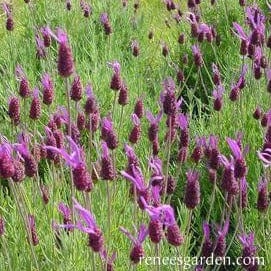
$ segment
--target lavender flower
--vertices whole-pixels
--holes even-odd
[[[214,102],[213,107],[215,111],[220,111],[222,107],[223,103],[222,98],[223,98],[223,94],[225,90],[223,86],[222,85],[218,85],[214,91],[213,92]]]
[[[28,223],[30,231],[31,236],[31,240],[28,241],[32,242],[33,246],[35,246],[39,244],[39,241],[36,229],[35,219],[34,216],[29,214],[28,217]]]
[[[194,59],[194,64],[195,62],[196,67],[201,68],[203,65],[203,61],[202,54],[199,47],[197,46],[199,45],[193,45],[192,47],[192,51]]]
[[[144,241],[148,234],[148,230],[146,226],[142,224],[141,224],[138,231],[137,237],[132,236],[132,235],[129,231],[122,227],[120,227],[120,231],[122,232],[132,241],[133,245],[132,249],[130,253],[130,258],[133,263],[136,264],[140,261],[140,259],[144,257],[144,250],[142,245]]]
[[[86,89],[86,91],[87,99],[84,107],[86,115],[87,114],[91,114],[95,112],[98,108],[97,106],[97,102],[93,92],[91,84],[87,84]]]
[[[33,91],[33,96],[30,108],[29,116],[31,119],[36,120],[40,118],[42,112],[41,111],[41,104],[39,98],[39,89],[37,88],[36,87]]]
[[[158,139],[158,136],[159,124],[162,118],[162,111],[161,109],[156,117],[154,117],[150,111],[147,111],[146,113],[146,117],[150,123],[150,125],[148,129],[148,137],[151,142],[153,142]]]
[[[9,98],[8,109],[8,114],[13,124],[17,126],[20,122],[20,100],[16,97],[14,96]]]
[[[54,97],[54,87],[53,82],[49,74],[47,73],[45,73],[42,77],[41,81],[43,88],[43,103],[47,105],[51,105],[53,101]]]
[[[19,94],[22,98],[26,98],[30,96],[31,93],[28,80],[21,66],[19,65],[17,65],[16,68],[16,75],[20,83],[19,88]]]
[[[262,177],[259,182],[258,187],[258,192],[257,207],[260,212],[265,213],[268,209],[269,205],[270,201],[269,203],[268,186],[268,181],[265,179],[267,178]]]
[[[119,62],[115,61],[107,64],[111,67],[113,71],[113,75],[111,79],[110,86],[111,89],[116,91],[120,90],[122,86],[121,71],[121,67]]]
[[[210,225],[206,222],[204,222],[203,225],[204,242],[203,243],[202,252],[201,254],[202,256],[207,258],[208,257],[212,254],[213,249],[213,245],[212,241],[210,237]]]
[[[106,142],[103,141],[102,143],[102,147],[101,164],[101,178],[105,180],[114,180],[114,179],[116,175],[112,160],[109,153],[109,149]]]
[[[134,126],[130,133],[129,137],[129,141],[134,144],[136,144],[140,138],[141,132],[140,120],[137,115],[133,113],[131,117],[132,121],[134,125]]]
[[[214,250],[214,254],[219,257],[223,257],[225,256],[226,246],[226,236],[228,232],[229,226],[229,220],[226,220],[222,228],[221,226],[218,231],[218,235],[216,241],[215,249]]]
[[[200,192],[199,177],[199,173],[191,170],[186,173],[187,181],[184,200],[186,207],[190,209],[194,209],[200,202]]]
[[[4,144],[0,144],[0,176],[5,179],[11,178],[14,175],[15,171],[14,162],[13,164],[12,150],[10,144],[6,143],[2,143]]]
[[[58,204],[58,211],[62,214],[63,218],[63,224],[66,225],[72,225],[72,220],[71,215],[72,213],[70,209],[65,203],[62,202]],[[68,231],[72,230],[72,228],[67,228]]]
[[[87,170],[86,162],[85,162],[83,150],[79,147],[71,137],[68,136],[66,137],[70,145],[71,150],[71,154],[68,154],[66,150],[57,148],[52,146],[45,146],[46,150],[51,150],[61,155],[65,160],[68,165],[72,168],[72,172],[73,180],[75,187],[80,191],[90,191],[92,188],[92,182],[91,177],[88,171]]]
[[[112,28],[109,20],[108,15],[107,13],[102,13],[100,17],[100,20],[104,28],[104,31],[106,35],[110,35],[112,32]]]
[[[103,141],[104,139],[109,149],[110,148],[112,150],[118,147],[118,141],[117,136],[113,128],[113,124],[112,120],[110,116],[106,117],[105,116],[102,120],[101,127],[101,134]]]
[[[114,261],[116,260],[117,254],[116,252],[113,253],[111,257],[110,258],[106,250],[104,248],[104,250],[100,252],[101,259],[105,262],[106,267],[106,271],[113,271],[114,269]]]

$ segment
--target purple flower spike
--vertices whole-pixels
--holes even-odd
[[[230,139],[232,138],[227,138],[227,140],[226,140],[228,144],[235,159],[241,159],[243,157],[242,152],[239,145],[236,140]]]
[[[108,14],[106,13],[102,13],[100,16],[100,20],[102,24],[108,24],[109,22]]]
[[[189,122],[188,119],[187,115],[186,115],[182,113],[181,112],[178,116],[178,123],[181,130],[186,130],[188,127]]]
[[[114,260],[115,262],[117,255],[117,253],[115,252],[113,253],[111,257],[110,258],[106,250],[104,248],[104,250],[100,252],[100,255],[103,261],[105,261],[106,265],[106,270],[109,271],[113,271]]]
[[[3,2],[2,5],[3,10],[8,18],[9,17],[11,16],[11,7],[7,2]]]
[[[64,221],[65,226],[66,224],[70,224],[71,220],[71,211],[69,207],[64,203],[60,202],[62,203],[59,203],[58,208],[59,212],[63,215]]]
[[[121,171],[121,175],[129,181],[132,182],[133,185],[135,185],[139,192],[140,191],[144,191],[146,190],[146,186],[145,185],[143,176],[140,168],[133,165],[132,166],[132,175],[131,175],[124,171]]]
[[[133,113],[131,116],[132,121],[135,126],[140,126],[140,120],[137,115]]]
[[[243,29],[238,23],[234,22],[233,25],[234,28],[236,32],[234,32],[235,35],[242,40],[247,41],[248,41],[248,37],[246,33],[245,33]]]
[[[122,232],[132,241],[133,245],[130,255],[130,257],[131,261],[135,264],[137,264],[144,255],[144,251],[142,245],[144,241],[148,234],[148,228],[144,225],[142,224],[139,229],[137,237],[132,236],[132,235],[129,231],[122,227],[120,227],[120,231]]]

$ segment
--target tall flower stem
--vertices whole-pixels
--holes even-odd
[[[32,258],[37,269],[38,270],[40,270],[36,256],[33,246],[31,242],[31,234],[27,221],[27,217],[26,219],[27,214],[25,212],[24,214],[24,209],[19,200],[14,183],[10,178],[9,181],[9,182],[11,190],[17,206],[17,208],[21,217],[21,218],[26,230],[29,244]]]
[[[68,117],[68,134],[71,138],[71,103],[69,87],[69,83],[68,78],[65,78],[66,97],[67,101]],[[74,211],[73,204],[74,206],[72,199],[75,195],[75,192],[73,182],[72,169],[73,168],[69,167],[70,176],[70,180],[71,196],[71,200],[70,204],[72,212],[72,221],[74,221]]]
[[[207,223],[209,223],[212,210],[214,205],[216,192],[216,176],[213,184],[213,187],[211,196],[211,200],[208,213],[207,216]]]
[[[114,98],[112,112],[112,120],[116,119],[115,118],[115,111],[117,100],[117,91],[114,91]]]
[[[166,169],[165,182],[166,180],[165,185],[165,191],[163,197],[163,202],[165,202],[166,198],[166,193],[168,184],[169,168],[170,161],[171,147],[172,128],[172,118],[170,115],[169,120],[169,135],[167,145],[167,154]]]
[[[112,208],[111,203],[111,199],[110,188],[109,184],[110,186],[108,179],[106,182],[107,199],[108,203],[107,210],[107,220],[108,224],[107,227],[108,233],[108,237],[107,235],[108,240],[110,240],[111,230],[111,210]]]
[[[160,256],[159,246],[159,243],[157,244],[155,244],[155,256],[158,260]],[[156,270],[159,271],[160,271],[160,266],[158,263],[157,266]]]

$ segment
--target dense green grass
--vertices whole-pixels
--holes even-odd
[[[226,137],[234,137],[239,130],[244,133],[244,145],[249,143],[250,151],[246,160],[249,168],[247,180],[249,187],[249,207],[243,213],[246,232],[255,231],[259,255],[265,257],[266,267],[259,270],[270,270],[271,260],[271,238],[270,211],[264,216],[260,216],[256,208],[258,179],[263,173],[263,167],[256,154],[263,142],[263,129],[257,121],[252,118],[253,111],[258,103],[265,111],[271,106],[264,77],[257,83],[249,72],[247,76],[247,85],[242,94],[241,102],[232,103],[228,98],[231,84],[239,78],[242,60],[239,54],[239,41],[231,32],[232,22],[237,21],[243,25],[244,13],[236,1],[221,0],[213,7],[206,1],[201,5],[202,17],[206,23],[215,25],[221,37],[221,46],[202,44],[205,65],[202,70],[203,80],[197,84],[198,74],[192,59],[191,46],[194,42],[189,33],[190,29],[187,21],[183,18],[178,25],[160,0],[141,0],[138,12],[134,13],[133,2],[129,1],[127,8],[123,9],[120,1],[115,1],[92,1],[93,15],[89,18],[84,18],[79,5],[74,3],[71,12],[66,12],[64,1],[37,1],[32,12],[23,1],[13,1],[15,29],[12,33],[6,32],[4,14],[1,18],[0,36],[1,40],[0,61],[0,133],[14,143],[18,131],[13,130],[6,112],[8,97],[17,93],[18,85],[14,73],[17,63],[22,65],[32,86],[40,86],[40,77],[45,72],[49,72],[54,79],[56,98],[53,106],[49,108],[43,107],[43,114],[37,125],[40,133],[44,136],[44,126],[48,122],[49,116],[60,105],[65,105],[65,83],[57,74],[56,64],[57,54],[57,45],[55,41],[48,51],[47,60],[38,60],[35,56],[34,28],[48,24],[53,29],[59,26],[67,31],[73,52],[77,73],[85,84],[91,82],[103,116],[112,110],[114,94],[109,87],[111,71],[106,63],[118,59],[122,68],[122,75],[129,88],[129,103],[124,109],[124,118],[121,120],[121,107],[117,106],[114,117],[115,127],[118,128],[120,146],[117,152],[116,161],[118,171],[123,170],[126,164],[126,159],[122,150],[123,143],[127,142],[129,133],[132,126],[130,119],[136,99],[143,94],[145,107],[155,113],[159,111],[158,99],[162,88],[161,83],[168,76],[176,77],[176,67],[182,69],[187,79],[186,84],[177,86],[177,93],[186,97],[186,109],[190,117],[190,130],[192,142],[195,136],[215,134],[220,137],[220,151],[226,155],[230,153],[225,141]],[[48,185],[51,197],[48,204],[44,205],[38,191],[34,180],[28,179],[18,186],[26,201],[27,208],[36,218],[37,230],[40,242],[34,249],[37,256],[40,270],[92,270],[92,253],[87,246],[87,235],[76,231],[68,236],[63,230],[60,234],[62,247],[58,250],[51,221],[61,222],[61,217],[56,209],[59,201],[70,202],[70,197],[68,168],[64,167],[63,172],[44,161],[40,166],[40,181]],[[111,206],[112,222],[110,237],[107,231],[107,212],[106,185],[105,181],[98,181],[91,193],[91,208],[99,224],[105,233],[106,247],[112,252],[117,250],[116,270],[129,270],[130,266],[129,257],[130,241],[117,229],[122,226],[132,231],[134,219],[133,215],[134,205],[129,196],[129,184],[123,179],[119,177],[115,184],[110,184],[113,198]],[[3,186],[0,190],[0,213],[6,223],[6,234],[0,239],[2,247],[6,245],[13,270],[36,270],[27,243],[25,230],[12,196],[3,179]],[[208,180],[205,164],[201,163],[195,168],[201,172],[201,203],[193,213],[191,231],[185,236],[186,244],[180,247],[181,256],[196,255],[202,236],[202,223],[209,209],[212,186]],[[189,162],[182,166],[181,174],[177,176],[180,166],[174,162],[178,144],[174,144],[170,173],[178,178],[178,187],[172,199],[182,232],[186,230],[190,214],[182,202],[184,192],[185,172],[194,165]],[[226,91],[224,95],[224,106],[222,112],[217,113],[212,110],[212,97],[213,84],[210,79],[211,67],[212,62],[219,64]],[[143,136],[135,148],[147,181],[150,176],[148,162],[150,147],[146,136],[148,124],[147,119],[142,119]],[[105,36],[99,20],[100,12],[108,11],[114,33],[109,37]],[[218,192],[211,218],[214,223],[219,223],[224,201],[222,194]],[[100,134],[96,133],[94,141],[98,148],[92,148],[84,142],[94,162],[100,155]],[[164,241],[161,247],[161,255],[165,257],[177,255],[175,248],[171,247]],[[133,57],[130,46],[133,39],[139,40],[140,54],[138,58]],[[238,214],[233,210],[228,241],[230,241],[238,221]],[[240,243],[235,239],[229,253],[233,257],[240,256]],[[8,270],[8,261],[1,247],[0,270]],[[146,256],[154,256],[154,249],[148,239],[144,244]],[[166,59],[161,52],[162,41],[168,45],[170,52]],[[177,44],[178,35],[182,32],[186,33],[186,41],[184,45]],[[147,215],[139,211],[137,225],[141,222],[148,223]],[[160,136],[161,142],[166,131],[165,116],[161,124]],[[27,131],[33,132],[35,124],[27,118]],[[136,270],[156,270],[155,267],[138,265]],[[189,62],[187,66],[183,65],[182,57],[185,52],[189,55]],[[102,270],[100,258],[96,255],[97,270]],[[148,40],[148,34],[151,29],[154,33],[154,39]],[[160,270],[176,270],[171,266],[163,266]],[[22,110],[28,114],[30,100]],[[76,197],[80,202],[84,202],[81,194],[77,192]],[[166,153],[161,150],[160,159],[166,160]],[[167,19],[170,23],[170,29],[163,23]],[[265,1],[260,0],[260,5],[266,9]],[[186,5],[181,2],[181,8],[186,12]],[[203,85],[208,90],[208,97],[206,97]],[[73,104],[73,118],[77,115]],[[223,270],[241,270],[227,267]]]

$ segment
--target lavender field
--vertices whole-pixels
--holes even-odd
[[[169,270],[222,271],[255,270],[271,271],[271,5],[268,1],[236,0],[81,0],[12,0],[0,2],[0,267],[1,271],[33,270],[98,271],[164,271]]]

